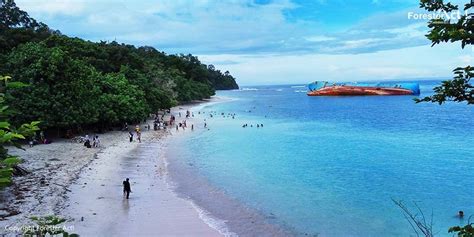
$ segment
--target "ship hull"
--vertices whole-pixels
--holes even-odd
[[[310,91],[306,94],[309,96],[351,96],[372,95],[411,95],[414,93],[410,90],[399,88],[390,88],[370,87],[366,87],[344,86],[331,86],[323,88],[314,91]]]
[[[397,83],[331,83],[324,81],[316,81],[309,84],[308,87],[309,90],[307,94],[309,96],[352,96],[375,95],[419,95],[420,91],[419,84],[411,82]]]

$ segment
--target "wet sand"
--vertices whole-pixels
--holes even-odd
[[[141,143],[128,141],[128,133],[116,131],[100,135],[103,148],[87,149],[81,144],[60,140],[48,145],[41,145],[13,152],[19,155],[26,161],[24,167],[33,172],[25,176],[16,178],[15,184],[0,193],[1,207],[0,214],[5,214],[0,220],[0,235],[15,236],[22,233],[5,227],[19,227],[32,224],[28,217],[35,216],[58,215],[69,220],[64,224],[71,233],[76,233],[82,236],[222,236],[219,232],[204,222],[202,218],[205,214],[191,202],[177,196],[167,182],[167,172],[164,152],[167,136],[173,136],[170,129],[163,131],[143,130]],[[126,178],[130,178],[132,192],[128,201],[122,194],[122,181]],[[185,116],[183,112],[195,104],[172,109],[176,114],[179,109],[183,116],[176,121],[180,121]]]
[[[0,222],[4,226],[19,226],[30,223],[26,217],[34,215],[42,216],[52,214],[64,217],[68,220],[65,224],[70,233],[75,233],[84,236],[236,236],[235,230],[243,236],[286,236],[291,234],[269,223],[261,216],[253,210],[249,209],[208,184],[203,177],[183,169],[173,169],[170,175],[168,164],[180,164],[180,157],[173,156],[173,139],[183,139],[194,133],[205,132],[204,120],[208,115],[199,115],[186,119],[186,110],[197,111],[210,104],[226,102],[226,98],[215,98],[205,103],[196,103],[171,109],[177,123],[187,120],[187,128],[176,131],[174,124],[165,131],[143,130],[142,137],[143,143],[129,142],[127,132],[112,132],[101,135],[103,145],[103,149],[86,149],[82,145],[61,141],[48,145],[37,146],[20,153],[39,174],[27,176],[31,182],[25,184],[33,190],[33,195],[25,194],[30,197],[17,206],[22,210],[20,215],[14,216]],[[130,178],[132,192],[128,201],[123,195],[122,181],[126,178]],[[34,183],[40,176],[47,184],[36,187]],[[212,129],[212,119],[208,119],[209,125]],[[2,229],[1,233],[13,234]],[[190,129],[194,123],[194,132]],[[209,202],[216,203],[210,206]]]
[[[162,156],[160,153],[165,141],[156,138],[151,141],[144,142],[126,155],[117,154],[106,150],[100,154],[98,159],[91,164],[92,169],[82,174],[80,179],[71,188],[72,192],[69,196],[69,206],[65,208],[64,213],[74,218],[74,222],[69,222],[74,225],[75,231],[83,236],[96,236],[97,234],[111,236],[219,236],[218,232],[207,225],[199,217],[197,210],[187,201],[178,197],[171,190],[166,181],[166,167]],[[122,194],[122,182],[126,177],[130,178],[132,192],[128,201]]]
[[[34,216],[57,215],[62,215],[62,210],[65,204],[67,194],[70,192],[69,186],[77,179],[83,170],[87,169],[92,161],[97,158],[97,154],[105,149],[115,149],[117,144],[122,144],[127,138],[127,132],[114,131],[99,135],[102,144],[101,148],[85,148],[82,143],[75,143],[62,139],[53,141],[53,143],[46,145],[38,145],[31,147],[25,146],[23,150],[10,147],[9,149],[10,153],[18,156],[24,161],[20,166],[29,171],[29,174],[22,176],[14,177],[13,185],[8,187],[0,192],[0,234],[8,234],[12,235],[20,233],[17,230],[13,231],[7,230],[6,227],[19,227],[32,224],[28,217]],[[133,149],[137,144],[126,144],[122,146],[124,151]],[[145,133],[143,137],[148,137],[152,133]]]

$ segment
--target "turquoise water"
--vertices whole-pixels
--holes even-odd
[[[290,85],[253,87],[238,91],[221,91],[218,96],[232,97],[233,101],[205,106],[194,112],[198,121],[206,119],[210,130],[203,130],[185,138],[177,155],[197,173],[228,196],[255,210],[270,222],[288,230],[297,235],[344,236],[409,236],[414,234],[399,208],[393,204],[391,198],[404,201],[409,204],[416,202],[428,217],[433,211],[434,229],[438,236],[452,236],[446,232],[449,226],[464,224],[468,219],[461,220],[455,216],[460,209],[468,216],[474,214],[474,107],[463,104],[414,104],[412,96],[308,97],[304,92],[306,88]],[[436,82],[425,82],[421,84],[422,96],[429,94]],[[221,116],[220,113],[236,113],[235,118]],[[217,205],[210,194],[207,205]],[[233,227],[236,233],[252,233]],[[218,116],[209,117],[210,111],[216,111]],[[255,128],[256,123],[264,124],[264,128]],[[254,124],[244,129],[243,124]]]

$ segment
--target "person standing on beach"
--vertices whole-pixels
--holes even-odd
[[[125,196],[126,194],[126,199],[129,199],[129,195],[131,191],[131,187],[130,185],[129,178],[126,178],[125,182],[124,180],[123,183],[123,192]]]
[[[98,135],[95,135],[93,146],[97,148],[101,147],[100,146],[100,141]]]
[[[45,138],[44,132],[42,131],[40,131],[40,142],[44,144]]]

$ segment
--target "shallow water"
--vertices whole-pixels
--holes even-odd
[[[210,130],[199,129],[192,135],[174,141],[179,148],[172,152],[181,159],[173,165],[185,167],[236,202],[255,211],[266,221],[298,235],[343,236],[409,236],[414,234],[399,208],[393,204],[392,199],[403,200],[407,203],[417,202],[425,214],[434,216],[434,229],[438,236],[449,236],[447,230],[450,226],[464,224],[468,219],[460,220],[454,216],[460,209],[468,216],[474,214],[474,157],[474,119],[474,107],[463,104],[448,104],[441,106],[426,103],[414,104],[412,96],[309,97],[304,94],[305,88],[287,85],[248,88],[244,90],[218,92],[218,95],[234,98],[229,102],[209,105],[198,109],[206,114],[195,114],[197,119],[206,119]],[[232,231],[249,236],[255,226],[246,225],[234,225]],[[212,192],[206,198],[201,198],[200,205],[209,207],[219,205]],[[428,95],[436,82],[424,82],[421,87],[423,96]],[[226,217],[230,226],[242,217],[237,213]],[[196,184],[193,189],[186,189],[190,197],[203,190]],[[235,119],[218,115],[222,113],[236,113]],[[217,111],[217,116],[209,117],[210,111]],[[264,124],[264,128],[255,128],[256,123]],[[246,123],[254,127],[241,128]],[[219,210],[225,210],[225,206],[219,206]]]

